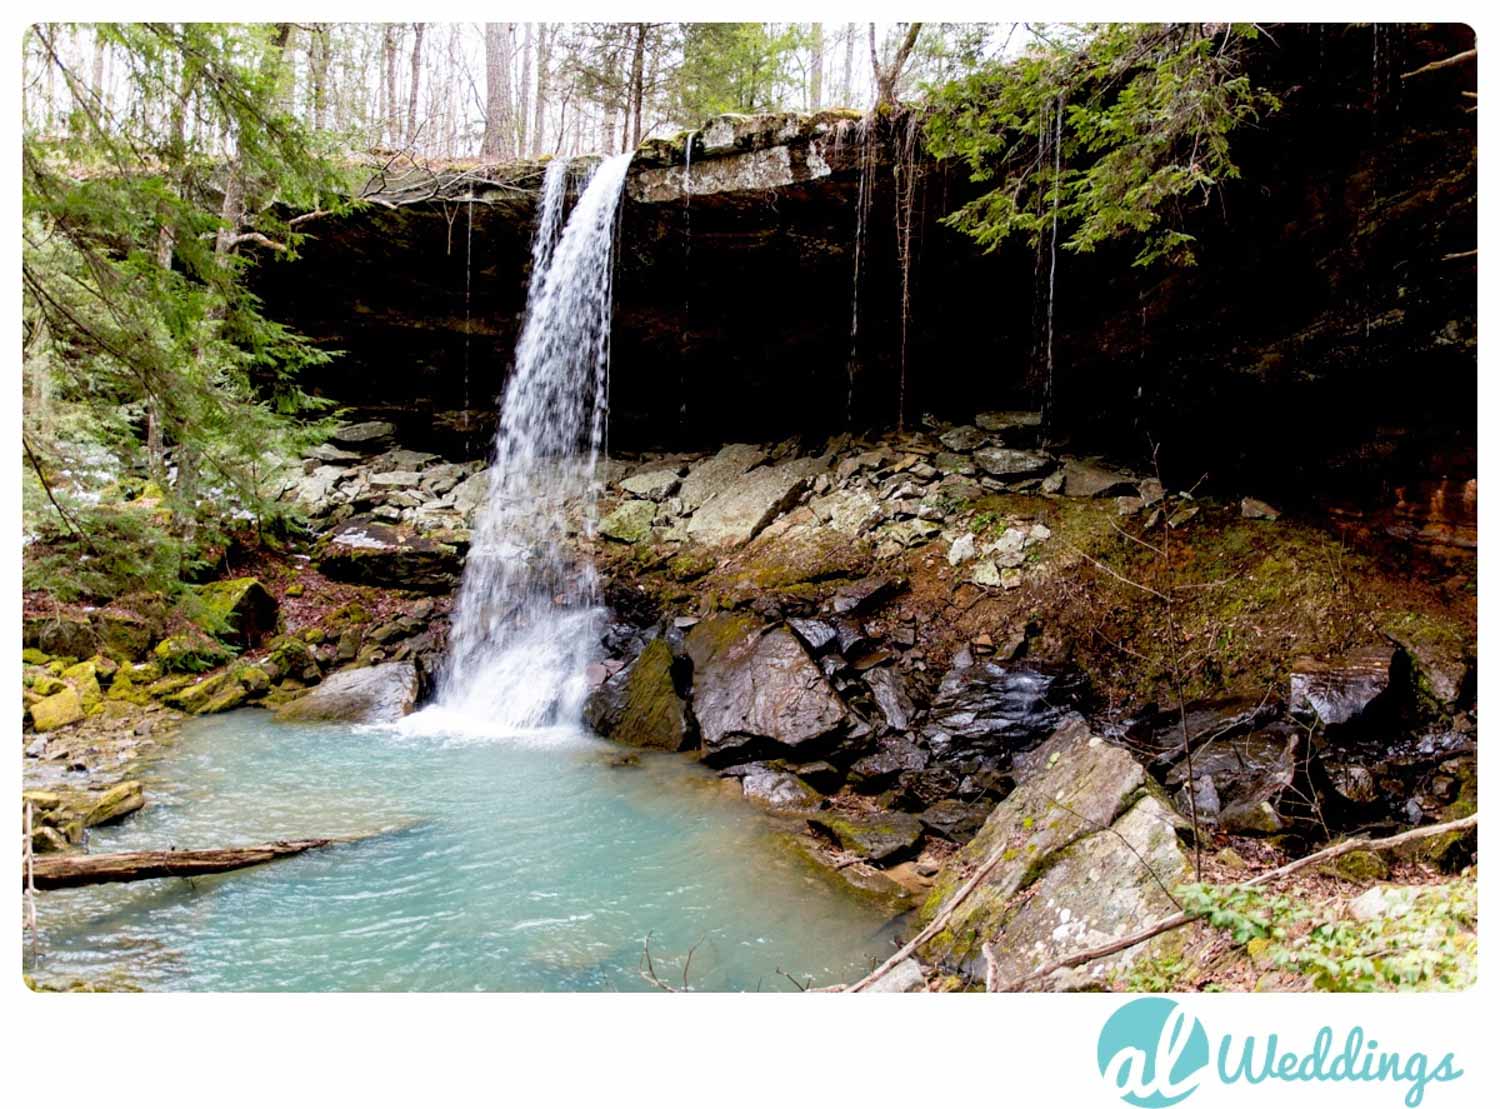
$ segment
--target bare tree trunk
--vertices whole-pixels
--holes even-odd
[[[545,140],[545,120],[548,103],[548,90],[550,51],[548,23],[539,23],[537,32],[536,63],[537,76],[534,123],[532,129],[532,139],[531,152],[535,157],[543,153]]]
[[[644,68],[645,46],[648,28],[647,23],[637,23],[631,71],[630,105],[632,113],[631,148],[639,147],[642,140],[642,122],[644,91]]]
[[[388,23],[384,26],[383,49],[384,67],[385,109],[383,119],[383,133],[393,147],[400,144],[400,131],[398,122],[397,91],[397,66],[398,48],[397,25]]]
[[[872,68],[876,86],[876,108],[895,106],[897,85],[902,71],[913,49],[922,25],[919,21],[908,24],[907,32],[895,55],[888,64],[882,66],[877,49],[875,23],[869,23],[869,45]]]
[[[514,155],[514,129],[511,107],[510,46],[513,34],[513,23],[485,23],[486,82],[486,121],[481,150],[482,157],[496,160]]]
[[[812,26],[811,47],[811,69],[808,107],[813,111],[818,111],[822,106],[824,54],[824,44],[823,25],[815,22]]]
[[[414,40],[411,56],[411,84],[409,96],[406,130],[406,142],[408,147],[414,146],[416,138],[421,70],[421,52],[426,23],[413,23]]]
[[[518,89],[518,109],[516,123],[517,139],[516,146],[517,153],[524,156],[528,149],[528,127],[530,119],[530,94],[533,34],[533,24],[527,21],[524,25],[524,32],[521,53],[521,65]]]
[[[104,80],[106,48],[103,34],[96,28],[94,32],[94,46],[91,90],[97,103],[102,106],[106,103]]]
[[[310,53],[310,65],[313,90],[314,128],[319,131],[326,130],[328,125],[328,75],[330,60],[330,38],[329,25],[325,23],[313,24]]]
[[[856,24],[851,22],[846,25],[844,66],[842,84],[842,98],[844,107],[852,107],[853,99],[853,81],[856,28]]]

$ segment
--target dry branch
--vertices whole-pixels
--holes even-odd
[[[1469,60],[1477,58],[1477,48],[1461,52],[1444,59],[1438,60],[1401,75],[1402,80],[1404,80],[1436,70],[1459,64]]]

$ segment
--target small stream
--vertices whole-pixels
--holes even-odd
[[[697,942],[687,980],[694,990],[793,990],[779,969],[822,985],[848,980],[891,952],[892,927],[879,912],[838,890],[773,841],[766,816],[725,795],[726,785],[680,757],[643,754],[637,766],[610,765],[623,750],[571,729],[546,729],[486,741],[376,727],[281,725],[267,711],[248,709],[191,721],[149,769],[147,808],[118,825],[93,829],[89,851],[206,847],[312,835],[353,835],[391,826],[400,830],[228,875],[39,894],[40,962],[26,969],[42,980],[123,981],[154,990],[274,991],[373,990],[599,991],[652,989],[639,975],[643,939],[649,931],[658,975],[681,987],[684,955]]]

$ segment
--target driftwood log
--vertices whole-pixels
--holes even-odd
[[[311,838],[214,849],[171,851],[138,851],[96,855],[36,856],[33,861],[34,888],[39,891],[171,877],[192,877],[233,871],[335,844],[349,842],[349,837],[339,838]]]

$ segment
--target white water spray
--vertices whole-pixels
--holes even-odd
[[[565,225],[560,218],[567,189],[567,166],[559,162],[547,168],[532,255],[533,269],[515,367],[502,398],[486,503],[479,510],[454,615],[449,653],[439,680],[435,710],[454,728],[492,734],[569,722],[577,717],[586,688],[582,671],[596,647],[602,618],[593,563],[570,545],[570,537],[591,538],[594,526],[594,476],[603,441],[606,412],[615,222],[630,156],[606,159],[593,173]]]

